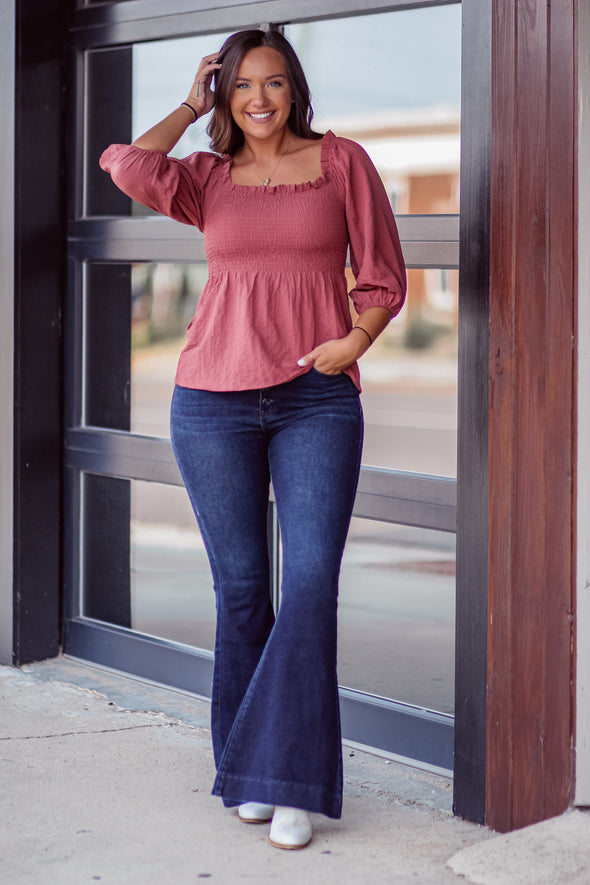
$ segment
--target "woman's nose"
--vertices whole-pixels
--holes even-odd
[[[254,87],[254,91],[253,100],[255,104],[260,105],[265,103],[266,99],[266,96],[263,85],[258,87]]]

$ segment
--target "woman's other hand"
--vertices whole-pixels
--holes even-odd
[[[361,335],[351,332],[345,338],[330,340],[320,345],[297,361],[299,366],[312,366],[322,374],[339,374],[345,369],[352,364],[366,351],[369,341],[363,341]]]
[[[219,53],[215,53],[204,57],[201,61],[196,75],[186,100],[195,110],[199,117],[211,111],[214,106],[215,101],[215,97],[214,93],[211,89],[211,84],[214,73],[221,68],[221,64],[217,61]]]
[[[330,340],[320,345],[297,361],[299,366],[312,366],[324,374],[338,374],[361,357],[386,327],[391,319],[391,314],[388,309],[380,306],[374,306],[366,309],[358,316],[356,323],[345,338]]]

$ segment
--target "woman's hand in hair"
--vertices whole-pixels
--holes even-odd
[[[217,60],[219,53],[214,53],[203,58],[201,62],[186,101],[195,109],[199,117],[211,111],[215,102],[214,92],[210,89],[213,76],[221,67]]]

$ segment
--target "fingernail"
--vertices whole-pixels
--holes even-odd
[[[302,367],[306,366],[307,364],[306,360],[303,358],[302,358],[298,360],[297,364]]]

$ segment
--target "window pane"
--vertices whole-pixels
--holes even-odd
[[[365,438],[363,452],[363,464],[437,475],[455,476],[457,451],[457,356],[458,272],[438,269],[413,269],[408,271],[408,293],[405,307],[361,359],[362,400],[365,419]]]
[[[457,213],[459,196],[461,8],[459,4],[286,26],[285,32],[301,58],[312,92],[317,130],[329,129],[360,142],[369,152],[383,178],[395,211],[401,214]],[[87,214],[143,214],[148,211],[118,195],[108,177],[97,168],[98,156],[110,142],[129,142],[169,113],[187,94],[201,58],[218,48],[230,33],[147,42],[111,50],[93,50],[88,53],[87,103],[88,107]],[[207,117],[190,127],[171,154],[181,157],[209,147]],[[352,53],[368,75],[359,78],[357,65],[349,64]]]
[[[205,550],[185,488],[86,474],[83,478],[82,513],[82,611],[85,616],[203,649],[214,650],[215,605],[212,581]]]
[[[212,579],[204,546],[185,488],[133,481],[131,491],[131,598],[132,626],[136,630],[204,649],[213,650],[215,635],[215,602]]]
[[[192,317],[207,277],[206,264],[143,263],[134,265],[89,263],[86,269],[85,342],[85,424],[164,438],[169,437],[169,407],[178,357],[185,341],[185,330]],[[408,304],[361,360],[362,399],[365,416],[365,436],[363,464],[453,477],[456,473],[457,406],[457,271],[409,270]]]
[[[161,437],[169,437],[169,407],[178,357],[185,340],[185,330],[193,315],[207,276],[206,264],[142,263],[137,265],[90,263],[86,266],[85,333],[84,359],[85,387],[84,424]]]
[[[339,683],[344,686],[445,713],[453,713],[454,689],[455,544],[454,535],[381,523],[353,518],[341,571],[339,613]]]
[[[88,51],[87,56],[87,88],[88,130],[86,167],[86,215],[137,215],[154,214],[149,210],[124,196],[98,166],[100,154],[111,143],[129,143],[167,115],[185,99],[191,86],[201,58],[217,49],[229,34],[217,34],[141,43],[116,49]],[[197,150],[209,150],[209,140],[206,134],[207,117],[190,126],[171,153],[172,156],[186,156]]]
[[[460,116],[461,8],[458,4],[286,26],[285,33],[300,57],[312,91],[316,127],[320,132],[328,129],[359,142],[365,147],[381,174],[395,211],[401,214],[458,213],[459,186]]]
[[[219,34],[191,37],[137,44],[133,45],[133,97],[132,138],[136,138],[173,110],[186,98],[202,58],[220,48],[231,32]],[[206,128],[211,117],[207,116],[190,125],[172,152],[172,156],[184,157],[195,151],[210,150]]]

